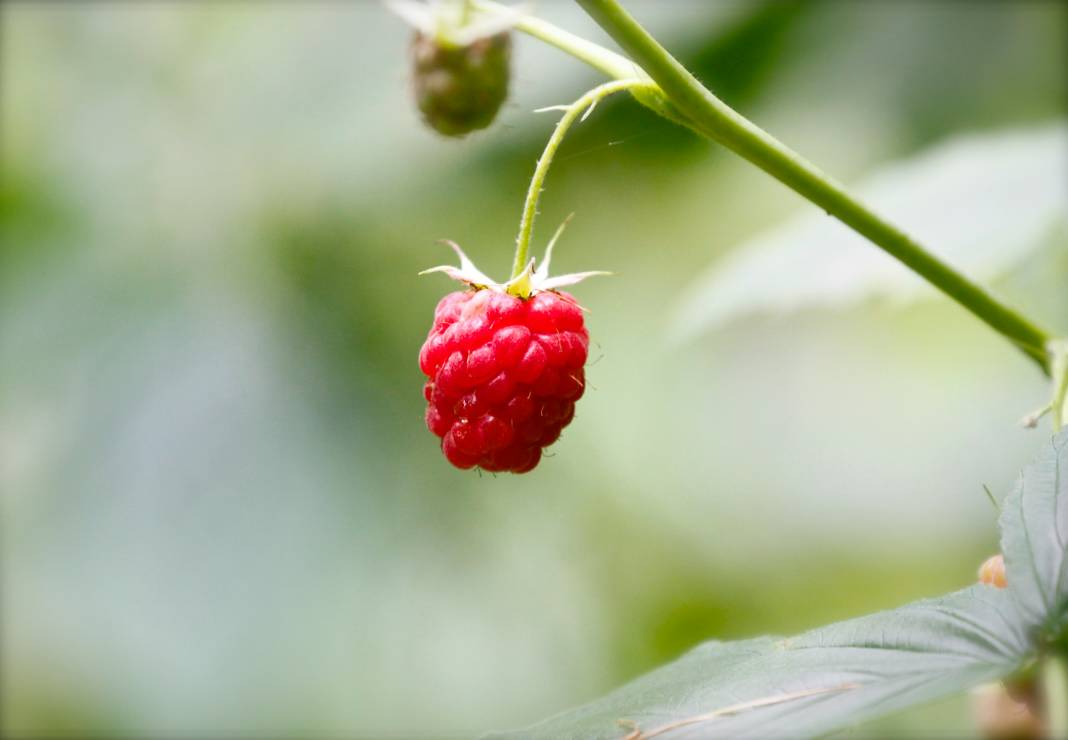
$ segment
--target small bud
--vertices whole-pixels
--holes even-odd
[[[462,45],[451,44],[442,36],[416,31],[412,44],[413,80],[416,103],[428,125],[443,135],[457,137],[488,127],[492,123],[508,94],[510,71],[511,39],[507,30],[479,38]]]
[[[1007,587],[1007,583],[1004,560],[1000,553],[989,558],[980,566],[979,573],[979,579],[980,583],[1002,589]]]

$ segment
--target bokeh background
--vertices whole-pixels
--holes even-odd
[[[434,240],[452,237],[491,275],[506,272],[525,186],[555,117],[532,109],[571,101],[599,78],[577,62],[526,38],[517,38],[512,97],[493,129],[455,142],[424,129],[408,98],[406,27],[375,2],[22,3],[0,9],[0,500],[2,504],[1,713],[5,735],[168,735],[464,736],[522,725],[596,696],[708,639],[791,632],[965,586],[996,545],[995,513],[981,486],[1003,495],[1045,432],[1023,432],[1014,421],[1047,397],[1046,383],[1028,362],[962,311],[941,298],[897,309],[881,304],[744,321],[679,345],[665,338],[681,290],[741,241],[809,207],[763,173],[622,98],[604,104],[568,138],[547,182],[538,244],[569,211],[578,213],[557,250],[557,270],[608,269],[617,274],[579,287],[594,341],[589,389],[563,439],[532,475],[496,477],[451,469],[424,428],[418,350],[447,279],[415,273],[452,257]],[[1059,2],[680,2],[631,2],[634,13],[725,99],[846,182],[956,134],[1049,122],[1065,114],[1066,7]],[[1068,253],[1061,229],[1026,264],[998,281],[998,291],[1060,331],[1068,331]],[[857,731],[959,731],[970,726],[966,699],[955,699]],[[609,44],[570,2],[539,2],[540,15]]]

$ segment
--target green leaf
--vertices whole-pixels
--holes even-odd
[[[1068,180],[1054,163],[1068,161],[1068,129],[1062,122],[1055,125],[956,137],[912,158],[887,165],[857,185],[856,190],[865,201],[950,264],[974,279],[985,281],[1007,271],[1041,245],[1056,224],[1064,222],[1068,197]],[[836,220],[808,206],[801,214],[737,247],[730,256],[698,280],[681,300],[672,331],[681,339],[754,313],[783,314],[808,307],[841,307],[879,296],[901,302],[935,293],[906,268]]]
[[[502,737],[537,738],[628,738],[634,740],[656,737],[812,736],[835,731],[867,719],[929,701],[1005,676],[1024,666],[1036,654],[1036,638],[1058,637],[1068,625],[1068,566],[1064,565],[1068,535],[1068,433],[1067,429],[1052,439],[1025,470],[1003,505],[1000,523],[1009,586],[1006,590],[980,584],[949,595],[817,629],[785,641],[767,637],[731,643],[710,642],[601,699]]]
[[[708,642],[673,662],[594,702],[501,737],[537,738],[706,737],[783,734],[809,736],[833,731],[860,721],[954,693],[1015,671],[1027,658],[1031,648],[1008,591],[977,585],[953,594],[821,628],[787,640],[763,638],[731,643]]]
[[[1068,428],[1049,441],[1038,458],[1024,469],[1013,490],[1003,503],[1000,521],[1002,532],[1001,544],[1006,566],[1006,577],[1026,626],[1055,635],[1068,627],[1068,567],[1065,556],[1068,543]]]

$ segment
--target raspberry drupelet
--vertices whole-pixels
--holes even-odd
[[[424,387],[427,427],[440,438],[443,455],[459,469],[477,466],[487,471],[529,472],[539,463],[543,449],[554,443],[574,416],[575,404],[585,390],[584,366],[587,358],[589,341],[581,308],[570,294],[547,289],[524,299],[498,289],[486,288],[449,293],[438,303],[432,327],[418,357],[421,370],[429,378]]]

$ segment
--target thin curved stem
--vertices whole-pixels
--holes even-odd
[[[1051,335],[938,258],[917,242],[848,193],[846,189],[816,167],[725,104],[707,89],[614,0],[575,0],[645,71],[688,124],[709,138],[722,144],[765,171],[896,258],[956,301],[1009,340],[1038,363],[1044,372],[1050,373],[1050,360],[1045,347]]]
[[[634,62],[619,54],[529,14],[516,14],[516,8],[499,4],[490,0],[468,0],[477,10],[498,15],[513,15],[517,18],[512,26],[520,31],[551,45],[580,60],[614,79],[629,79],[645,75]]]
[[[526,196],[516,243],[516,248],[511,277],[516,278],[522,273],[527,264],[529,249],[538,202],[547,173],[554,156],[569,128],[584,112],[588,113],[597,102],[616,92],[652,85],[648,82],[640,79],[627,79],[608,82],[590,90],[573,103],[564,108],[564,114],[558,122],[537,164]]]

